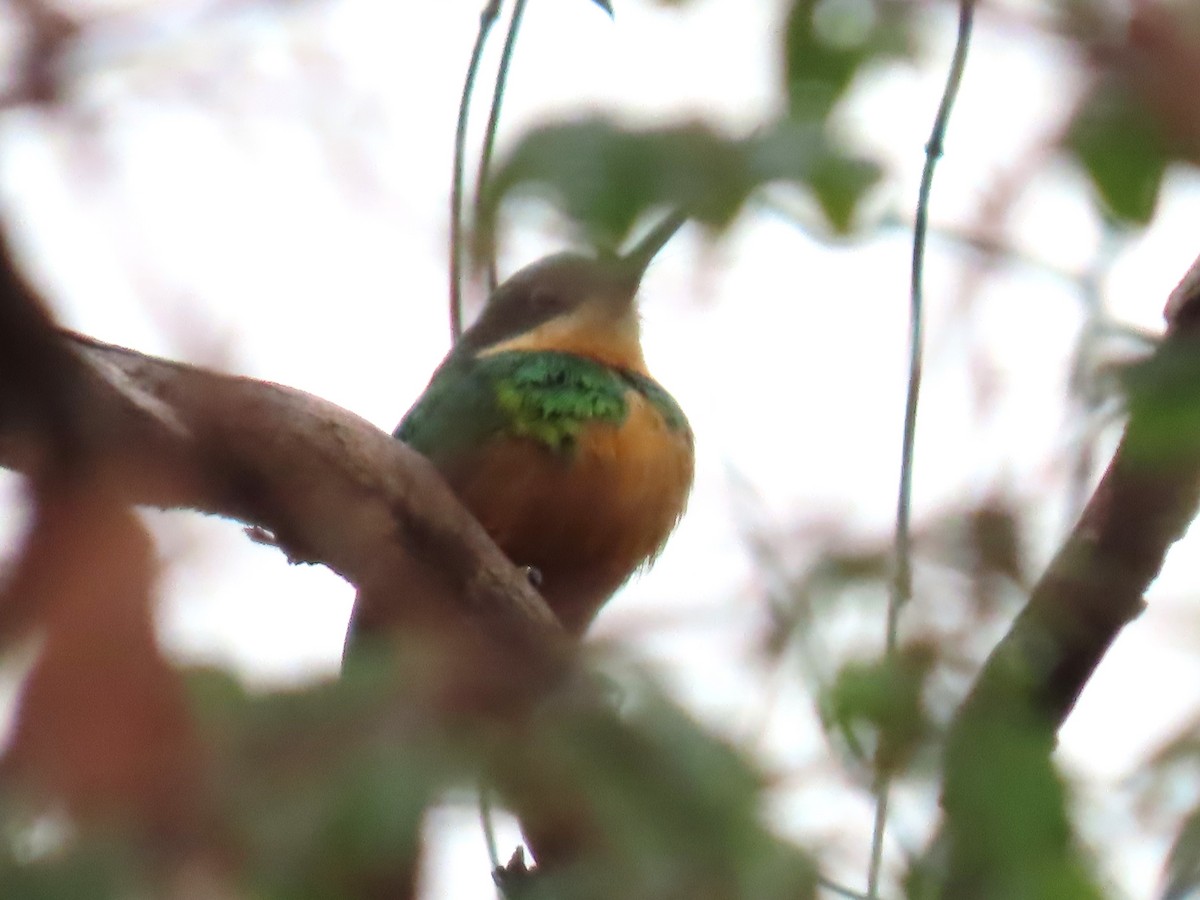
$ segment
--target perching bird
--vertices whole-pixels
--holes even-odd
[[[579,636],[588,626],[601,606],[638,568],[654,560],[682,514],[694,476],[693,434],[674,398],[649,376],[643,356],[635,297],[647,265],[684,220],[681,215],[670,218],[624,257],[595,258],[576,254],[556,254],[522,269],[494,290],[477,322],[462,335],[394,434],[427,457],[510,559],[541,574],[540,591],[567,631]]]

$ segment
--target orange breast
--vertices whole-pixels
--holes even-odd
[[[447,475],[456,492],[515,564],[536,566],[543,575],[541,592],[569,631],[581,634],[605,600],[641,565],[656,555],[683,512],[693,479],[694,460],[691,433],[670,430],[657,410],[640,393],[628,393],[629,414],[621,425],[592,424],[581,433],[573,453],[564,456],[526,438],[497,437],[466,465]]]

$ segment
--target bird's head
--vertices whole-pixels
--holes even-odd
[[[642,279],[651,260],[685,220],[680,214],[666,220],[625,255],[591,256],[575,253],[564,253],[546,257],[523,268],[499,285],[489,298],[477,322],[462,335],[458,350],[474,355],[514,350],[554,350],[587,356],[611,365],[638,370],[644,369],[640,345],[639,318],[635,300]]]

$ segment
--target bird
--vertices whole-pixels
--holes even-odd
[[[686,218],[682,213],[671,214],[626,254],[554,253],[519,270],[493,290],[475,323],[461,334],[393,435],[428,458],[509,559],[532,573],[544,599],[569,635],[582,636],[602,606],[635,572],[654,562],[685,510],[694,475],[694,437],[687,418],[674,398],[649,373],[641,344],[637,293],[649,264]]]

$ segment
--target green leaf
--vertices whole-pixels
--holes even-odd
[[[835,153],[830,153],[817,158],[807,182],[832,228],[841,235],[851,232],[855,215],[864,196],[881,178],[881,168],[873,162]]]
[[[1111,80],[1100,83],[1083,103],[1072,124],[1065,144],[1088,174],[1104,210],[1120,221],[1141,225],[1148,223],[1154,214],[1162,181],[1170,156],[1163,131],[1149,110],[1135,98],[1127,87]]]
[[[904,649],[894,658],[869,663],[851,663],[844,667],[822,700],[822,711],[827,727],[833,727],[854,747],[861,747],[860,733],[866,730],[876,749],[874,756],[876,765],[887,771],[894,771],[905,766],[921,742],[931,731],[923,700],[924,685],[934,658],[929,649],[920,645]]]
[[[810,190],[825,216],[827,222],[839,235],[851,232],[859,205],[866,194],[880,179],[883,170],[877,163],[860,156],[830,140],[824,130],[815,124],[788,119],[761,134],[749,145],[753,158],[750,180],[755,185],[777,182],[791,183],[803,186]]]
[[[585,835],[569,865],[541,880],[538,891],[524,896],[563,898],[621,897],[625,900],[689,900],[702,896],[732,900],[798,900],[815,895],[815,871],[805,853],[774,836],[760,819],[767,779],[734,748],[705,731],[682,710],[648,687],[627,703],[635,708],[625,717],[601,707],[546,710],[531,731],[501,757],[494,772],[514,800],[537,850],[537,835]]]
[[[947,744],[943,804],[946,814],[944,841],[949,850],[947,880],[939,896],[1009,898],[1040,900],[1099,900],[1103,895],[1093,877],[1095,867],[1078,844],[1068,815],[1068,792],[1050,756],[1054,739],[1032,713],[1010,706],[1007,693],[998,693],[995,704],[958,728]]]
[[[148,867],[138,854],[139,849],[134,842],[114,833],[104,837],[90,834],[81,839],[69,839],[61,852],[50,853],[41,858],[18,862],[9,855],[10,848],[4,847],[4,858],[0,862],[0,896],[25,900],[72,900],[83,897],[110,900],[135,896],[149,896]],[[12,833],[4,835],[11,842]]]
[[[1162,900],[1182,900],[1187,897],[1194,897],[1200,886],[1200,807],[1191,811],[1182,824],[1169,852],[1166,868],[1166,886],[1162,894]]]
[[[1130,412],[1131,427],[1127,428],[1125,443],[1129,458],[1147,466],[1167,466],[1193,459],[1200,451],[1200,363],[1193,347],[1167,344],[1148,359],[1128,367],[1123,374]]]
[[[614,10],[610,0],[591,0],[597,5],[603,9],[610,17],[615,17]]]
[[[834,230],[848,232],[862,194],[878,179],[879,167],[832,142],[818,124],[784,120],[745,140],[729,137],[704,124],[692,123],[646,130],[627,129],[607,119],[595,117],[548,126],[529,132],[498,169],[486,194],[476,237],[487,246],[501,202],[512,194],[534,194],[555,203],[566,215],[583,225],[590,238],[602,248],[621,245],[642,216],[661,207],[686,208],[692,217],[715,229],[726,228],[758,188],[777,182],[792,183],[812,190]]]
[[[490,184],[480,229],[486,236],[499,204],[508,194],[520,189],[552,199],[568,216],[584,224],[596,243],[614,245],[626,237],[641,214],[655,207],[688,205],[700,219],[714,225],[724,225],[732,218],[745,195],[745,163],[739,144],[704,126],[693,124],[644,131],[626,130],[605,119],[592,118],[531,130],[497,171]]]
[[[881,0],[795,0],[789,14],[785,31],[784,75],[791,115],[798,118],[822,120],[845,93],[859,72],[870,64],[881,60],[912,55],[913,44],[909,5]]]

